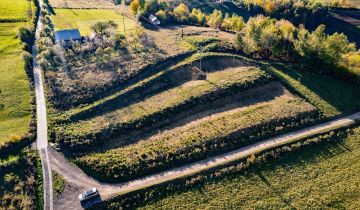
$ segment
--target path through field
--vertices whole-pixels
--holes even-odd
[[[194,174],[213,168],[230,163],[253,154],[293,142],[316,135],[326,133],[330,131],[335,130],[353,125],[360,121],[360,112],[354,114],[337,119],[324,123],[285,134],[244,147],[230,152],[176,168],[142,178],[127,182],[118,184],[114,184],[102,183],[86,175],[81,169],[70,163],[61,155],[53,150],[49,150],[49,154],[52,168],[62,175],[71,186],[71,190],[65,190],[65,193],[55,205],[55,209],[81,209],[77,196],[85,189],[93,187],[97,187],[103,200],[119,194],[123,194],[143,188],[156,185],[182,177]]]

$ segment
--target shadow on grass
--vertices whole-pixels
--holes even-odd
[[[348,37],[351,42],[356,42],[358,49],[360,46],[360,10],[352,9],[335,9],[330,15],[327,19],[325,23],[326,25],[326,32],[329,33],[333,33],[337,32],[340,33],[344,33]]]
[[[298,70],[294,67],[289,66],[284,64],[273,64],[271,65],[289,76],[293,79],[296,80],[315,94],[338,111],[344,114],[349,113],[356,111],[360,109],[360,86],[352,83],[343,81],[332,77],[318,74],[306,71]]]

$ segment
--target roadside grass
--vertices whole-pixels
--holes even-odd
[[[1,92],[0,97],[0,104],[2,104],[2,108],[0,108],[0,144],[12,138],[18,138],[23,136],[28,133],[28,128],[31,117],[31,96],[28,78],[24,69],[24,62],[22,58],[22,45],[16,36],[19,23],[0,23],[0,60],[2,61],[2,65],[0,69],[0,88]]]
[[[28,7],[29,1],[25,0],[2,0],[0,6],[0,20],[1,22],[8,21],[26,21],[26,12]]]
[[[36,209],[38,203],[36,195],[37,195],[37,186],[40,184],[37,178],[37,174],[36,165],[38,156],[33,152],[26,150],[19,153],[13,156],[4,157],[3,159],[0,159],[0,209]]]
[[[274,160],[270,160],[261,165],[252,167],[245,172],[223,177],[220,179],[209,181],[202,185],[194,187],[188,190],[173,192],[162,198],[150,201],[139,209],[206,209],[210,208],[219,209],[234,209],[240,206],[244,209],[357,209],[360,205],[360,175],[360,162],[355,160],[360,159],[360,126],[348,131],[347,137],[339,136],[337,141],[333,143],[329,142],[317,145],[312,145],[302,149],[288,153],[280,158]]]
[[[312,121],[316,112],[313,106],[301,99],[289,93],[286,93],[271,100],[244,107],[233,107],[232,109],[192,121],[179,127],[171,129],[129,145],[103,152],[89,154],[76,159],[75,162],[88,173],[100,179],[110,181],[122,181],[125,179],[142,176],[172,166],[190,162],[197,160],[226,151],[256,142],[259,138],[263,138]]]
[[[58,173],[54,171],[52,171],[53,179],[54,198],[55,198],[63,192],[66,186],[66,182],[64,178]]]
[[[55,26],[55,30],[72,29],[79,29],[82,36],[88,36],[91,32],[90,27],[97,22],[101,21],[105,21],[112,20],[118,24],[118,32],[123,33],[124,24],[125,22],[125,30],[127,31],[135,28],[136,24],[133,20],[125,16],[124,17],[124,23],[123,21],[123,17],[119,14],[112,10],[98,9],[54,9],[55,13],[52,17]]]

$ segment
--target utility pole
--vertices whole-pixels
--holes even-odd
[[[126,32],[125,31],[125,26],[124,13],[122,13],[123,20],[123,24],[124,36]]]

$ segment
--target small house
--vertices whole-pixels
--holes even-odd
[[[155,25],[160,25],[161,23],[159,19],[155,16],[154,15],[150,15],[149,18],[148,18],[151,23]]]
[[[60,44],[63,43],[66,45],[70,44],[70,41],[81,41],[82,39],[82,35],[81,37],[80,33],[78,29],[71,29],[67,30],[59,30],[54,32],[55,38],[56,43]]]

